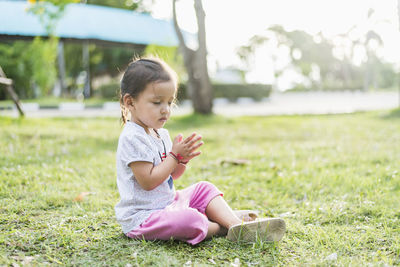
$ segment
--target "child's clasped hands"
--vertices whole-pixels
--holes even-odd
[[[190,136],[184,139],[182,134],[178,134],[174,139],[171,151],[171,155],[180,163],[186,164],[189,161],[195,157],[201,154],[201,151],[197,151],[197,149],[205,143],[202,140],[201,142],[202,136],[197,134],[198,133],[192,133]]]

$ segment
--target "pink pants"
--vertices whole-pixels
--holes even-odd
[[[200,182],[185,189],[177,191],[173,202],[164,209],[151,214],[148,219],[137,228],[125,234],[131,238],[136,238],[150,240],[168,240],[172,238],[183,241],[194,245],[205,239],[208,229],[209,221],[205,214],[205,210],[212,199],[223,194],[212,184],[208,182]]]

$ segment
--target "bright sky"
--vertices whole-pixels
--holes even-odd
[[[230,66],[243,67],[242,63],[236,54],[236,49],[240,46],[246,44],[251,37],[256,34],[261,34],[270,26],[276,24],[282,25],[289,30],[300,29],[312,34],[321,31],[327,37],[346,32],[354,25],[365,29],[370,26],[380,34],[384,42],[384,47],[381,52],[382,56],[388,61],[398,63],[400,62],[400,39],[399,24],[397,14],[397,0],[280,0],[276,1],[266,0],[203,0],[203,4],[206,14],[207,43],[209,55],[209,67],[212,73],[217,61],[221,67]],[[177,5],[178,19],[181,27],[188,31],[196,32],[197,28],[195,14],[193,6],[193,0],[178,0]],[[265,69],[271,68],[266,59],[262,59],[262,55],[259,55],[253,67],[253,72],[249,75],[252,82],[270,82]],[[153,16],[159,18],[172,18],[171,0],[156,0],[153,6]],[[373,8],[375,12],[372,25],[367,22],[368,8]]]

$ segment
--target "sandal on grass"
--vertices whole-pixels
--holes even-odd
[[[257,219],[258,217],[259,211],[253,210],[234,210],[235,215],[240,219],[246,222],[251,221],[253,221]]]
[[[284,220],[280,218],[269,218],[265,219],[259,219],[255,221],[245,222],[233,226],[228,229],[227,239],[231,241],[256,242],[259,241],[280,241],[284,234],[286,229],[286,225]]]

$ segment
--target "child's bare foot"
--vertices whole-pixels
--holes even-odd
[[[248,222],[253,221],[257,219],[258,215],[256,215],[260,212],[253,210],[234,210],[234,212],[237,217],[245,222]]]

